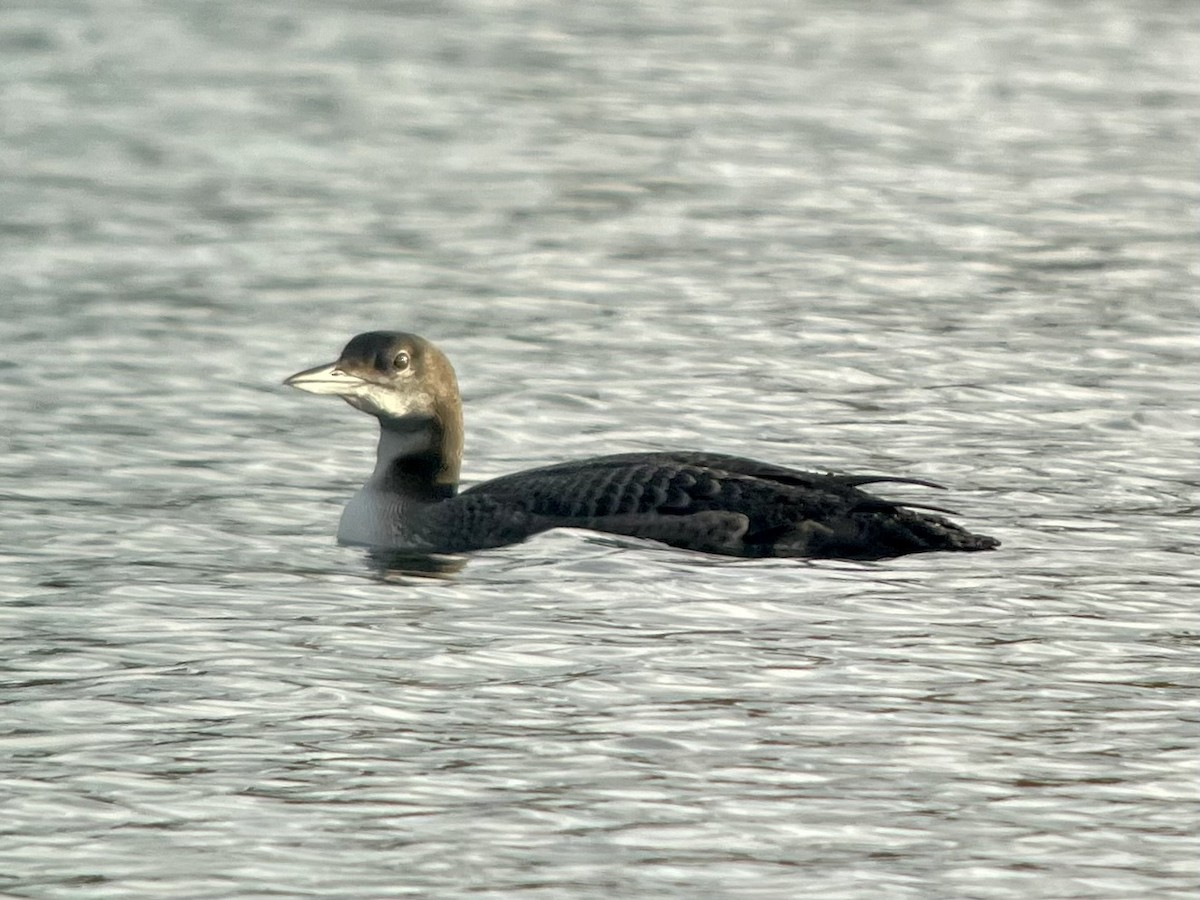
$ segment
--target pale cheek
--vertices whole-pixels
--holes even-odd
[[[364,389],[360,395],[364,405],[394,417],[404,416],[411,413],[431,411],[434,399],[427,392],[401,393],[372,385]]]

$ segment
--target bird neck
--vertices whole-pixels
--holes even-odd
[[[396,419],[381,420],[376,468],[371,479],[379,489],[417,500],[434,501],[454,496],[458,487],[463,440],[460,410],[451,410],[449,415],[412,414]]]

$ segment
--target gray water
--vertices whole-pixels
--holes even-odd
[[[1200,885],[1200,527],[1197,175],[1200,27],[1193,4],[658,2],[31,2],[0,6],[0,406],[3,416],[0,648],[0,893],[19,898],[1153,898],[1194,897]],[[356,331],[410,329],[438,341],[457,364],[467,406],[467,481],[576,456],[637,449],[703,448],[823,469],[936,479],[950,492],[898,486],[890,494],[955,507],[964,524],[1005,541],[996,554],[935,554],[877,563],[727,560],[565,530],[467,559],[459,571],[418,578],[333,542],[338,511],[372,464],[373,422],[344,405],[282,389],[284,375],[331,359]]]

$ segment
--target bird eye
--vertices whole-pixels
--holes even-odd
[[[408,351],[401,351],[397,353],[392,362],[392,367],[397,371],[402,371],[408,368],[410,364],[410,357]]]

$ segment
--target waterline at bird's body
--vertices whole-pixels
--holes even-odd
[[[861,485],[883,481],[929,483],[913,479],[811,473],[730,455],[685,451],[616,454],[526,470],[458,491],[463,443],[461,400],[452,366],[439,349],[424,338],[403,332],[368,332],[351,339],[336,362],[297,373],[284,382],[306,392],[338,396],[379,420],[381,430],[376,469],[344,510],[337,535],[342,542],[425,553],[454,553],[508,545],[553,528],[573,527],[655,540],[683,549],[745,557],[826,557],[876,559],[937,550],[973,551],[994,549],[999,541],[969,532],[928,507],[884,500],[860,489]]]

